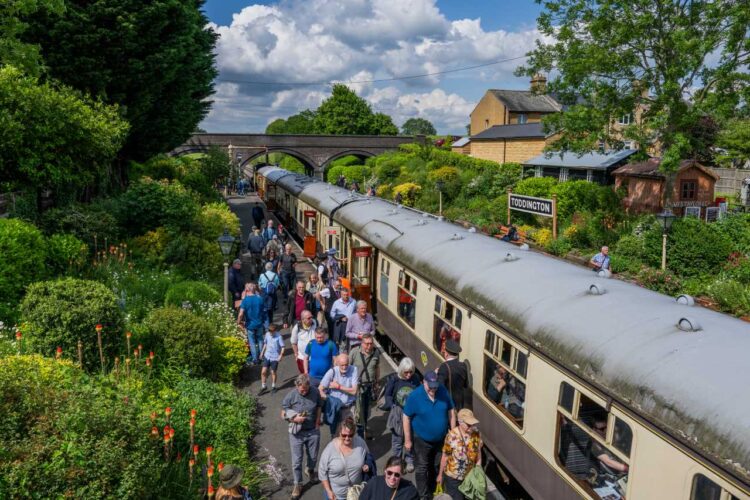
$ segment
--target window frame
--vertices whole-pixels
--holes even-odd
[[[400,268],[398,276],[398,287],[397,285],[399,301],[398,302],[397,317],[413,331],[416,329],[416,307],[418,287],[418,283],[414,276],[408,272],[405,268]],[[400,298],[402,290],[413,299],[411,303],[413,308],[414,322],[412,326],[401,314],[401,305]],[[407,277],[409,281],[407,289]]]
[[[389,297],[390,266],[391,264],[389,260],[382,256],[381,255],[381,259],[379,269],[380,280],[379,285],[379,291],[378,296],[379,300],[387,306]],[[383,281],[385,281],[387,287],[383,287]],[[383,297],[383,291],[385,288],[385,300]]]
[[[482,395],[490,406],[518,429],[523,432],[526,420],[525,415],[527,398],[525,396],[528,392],[528,371],[529,349],[524,347],[520,347],[515,342],[511,341],[505,336],[487,328],[485,332],[485,336],[483,344],[482,355],[483,362],[482,369]],[[519,382],[523,384],[525,389],[523,402],[524,416],[519,424],[517,419],[505,408],[501,405],[496,404],[487,393],[487,362],[490,361],[505,368],[507,372]],[[510,345],[511,351],[511,366],[503,360],[501,354],[503,350],[502,346],[506,344]],[[521,375],[517,368],[518,364],[519,354],[525,358],[526,368],[526,373]],[[487,341],[492,338],[492,342]]]
[[[620,116],[617,123],[620,125],[626,126],[630,125],[634,123],[634,116],[632,112],[628,113]]]
[[[680,179],[680,200],[686,200],[691,201],[697,199],[698,191],[698,179]],[[690,187],[688,186],[692,185],[692,190],[687,192],[692,193],[691,196],[685,196],[686,187]]]
[[[517,123],[520,124],[524,124],[528,123],[528,115],[525,113],[519,113],[517,116]]]
[[[712,473],[704,473],[705,471],[700,471],[698,472],[694,472],[690,481],[690,487],[689,500],[701,500],[696,498],[695,493],[696,482],[699,476],[703,477],[705,480],[710,482],[720,490],[719,499],[722,500],[739,500],[739,495],[743,494],[739,490],[736,494],[728,489],[726,484],[723,484],[723,481],[716,479]]]

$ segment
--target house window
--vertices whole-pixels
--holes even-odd
[[[592,182],[593,180],[593,171],[589,169],[590,170],[586,170],[586,179],[588,182]]]
[[[490,124],[489,121],[489,119],[485,119],[485,129],[489,128]]]
[[[448,339],[452,339],[460,343],[461,339],[462,317],[462,311],[452,303],[448,301],[438,294],[435,299],[433,327],[434,329],[434,347],[442,354],[444,354],[445,344]]]
[[[380,299],[384,304],[388,305],[388,287],[389,283],[390,261],[388,261],[384,258],[381,258],[380,275]]]
[[[402,269],[399,273],[398,300],[398,315],[413,329],[415,325],[416,295],[417,293],[417,281]]]
[[[629,140],[630,141],[623,141],[623,148],[626,149],[634,149],[634,142]]]
[[[526,380],[528,364],[528,359],[526,353],[518,349],[494,332],[487,330],[485,337],[484,356],[483,391],[485,397],[510,421],[519,428],[523,427],[525,403]]]
[[[569,169],[564,167],[563,166],[560,170],[559,177],[559,181],[562,182],[567,181],[569,177]]]
[[[543,173],[543,171],[542,166],[535,166],[535,177],[542,177]]]
[[[561,382],[558,404],[558,462],[570,476],[576,479],[579,485],[597,498],[626,498],[626,493],[629,458],[632,447],[633,435],[631,427],[624,421],[566,382]],[[618,481],[613,483],[606,478],[614,476],[621,477]],[[613,488],[618,495],[610,497]]]
[[[519,124],[523,124],[527,123],[528,118],[526,114],[519,114],[517,119],[517,123]]]
[[[680,194],[681,200],[693,200],[696,198],[697,188],[697,180],[682,180],[680,186]]]
[[[618,124],[623,125],[630,125],[634,121],[632,112],[627,114],[623,115],[618,119]]]

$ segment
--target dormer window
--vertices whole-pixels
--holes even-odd
[[[528,118],[526,114],[519,114],[518,117],[518,124],[523,124],[527,123]]]

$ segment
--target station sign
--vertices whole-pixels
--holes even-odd
[[[325,234],[331,236],[335,236],[339,235],[339,227],[337,226],[327,226],[325,230]]]
[[[358,258],[369,257],[372,255],[372,247],[353,247],[352,250],[353,256]]]
[[[547,217],[553,217],[554,213],[554,204],[553,200],[520,195],[511,193],[509,196],[508,201],[510,209],[521,211]]]
[[[315,217],[316,213],[315,210],[304,210],[304,217],[312,218]]]

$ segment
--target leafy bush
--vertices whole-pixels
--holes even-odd
[[[738,213],[736,214],[729,214],[724,217],[714,224],[715,228],[720,232],[726,235],[734,243],[734,250],[742,253],[746,255],[750,255],[750,213]]]
[[[122,346],[123,315],[113,292],[99,282],[69,278],[59,280],[40,282],[31,285],[21,304],[21,317],[26,326],[24,330],[26,346],[33,351],[51,357],[59,345],[70,359],[77,357],[77,342],[82,341],[84,365],[88,370],[100,370],[100,362],[97,341],[96,324],[103,324],[102,341],[105,363],[111,364],[114,357],[118,355]]]
[[[732,250],[732,242],[729,238],[717,225],[706,223],[699,219],[691,217],[674,220],[668,239],[667,250],[667,266],[683,276],[697,276],[703,274],[714,274],[720,271],[727,260]],[[654,267],[660,266],[662,245],[662,231],[658,224],[654,224],[649,230],[645,232],[644,245],[645,251],[644,260]]]
[[[534,239],[538,244],[544,248],[548,249],[552,241],[552,231],[547,228],[542,228],[535,231]]]
[[[352,155],[346,155],[331,162],[331,166],[344,166],[361,165],[363,164],[363,160],[356,156]]]
[[[393,189],[394,196],[400,193],[402,196],[402,204],[406,206],[413,206],[422,188],[418,185],[414,183],[405,183],[395,186]]]
[[[658,292],[673,296],[679,293],[682,287],[681,281],[675,274],[668,270],[664,271],[644,266],[639,272],[636,278],[639,284],[645,287]]]
[[[572,245],[566,238],[562,237],[558,237],[558,239],[551,239],[549,243],[546,248],[549,252],[555,255],[563,257],[567,255],[572,249]]]
[[[166,248],[172,238],[163,225],[131,240],[130,245],[134,258],[143,260],[153,267],[161,267],[165,262]]]
[[[154,443],[149,441],[144,419],[139,418],[137,406],[123,404],[121,394],[109,387],[101,387],[68,362],[58,362],[37,356],[0,357],[0,414],[0,442],[4,443],[0,463],[0,498],[101,498],[117,498],[130,499],[162,496],[161,478],[166,467]]]
[[[614,254],[624,257],[636,259],[640,259],[644,253],[644,241],[642,237],[630,234],[626,234],[618,240],[614,247]]]
[[[210,356],[213,345],[213,328],[206,320],[189,311],[171,306],[153,310],[143,323],[145,338],[149,344],[154,346],[164,353],[165,364],[179,370],[184,370],[191,374],[201,376],[208,372]]]
[[[182,281],[171,286],[167,291],[164,302],[164,306],[173,306],[180,307],[187,302],[195,309],[201,309],[212,303],[219,302],[222,300],[221,294],[205,282],[195,281]]]
[[[392,188],[391,184],[379,184],[376,189],[376,196],[386,199],[390,199],[393,197]]]
[[[456,197],[459,193],[461,189],[461,180],[459,171],[456,167],[445,166],[434,170],[428,174],[428,179],[436,185],[438,182],[442,182],[443,186],[442,190],[444,199],[449,200]]]
[[[46,246],[44,237],[35,226],[17,219],[8,219],[0,218],[0,319],[11,323],[15,318],[15,308],[26,286],[30,283],[45,276],[48,272],[44,265],[46,253]]]
[[[191,161],[179,158],[162,155],[158,155],[149,159],[143,163],[132,162],[129,166],[130,177],[131,181],[146,177],[156,180],[172,180],[181,178],[181,171],[184,161]]]
[[[63,208],[54,208],[46,211],[42,217],[41,226],[46,235],[61,233],[69,233],[88,245],[90,249],[102,249],[107,244],[117,242],[119,235],[119,228],[114,215],[108,211],[103,203],[91,204],[93,205],[73,204]]]
[[[746,315],[750,315],[750,291],[747,286],[737,281],[731,280],[718,280],[710,285],[707,290],[709,295],[718,302],[722,310],[739,316]]]
[[[613,273],[624,273],[637,274],[643,265],[636,257],[631,257],[626,255],[610,254],[610,268]]]
[[[239,218],[231,211],[226,203],[221,202],[203,205],[197,215],[195,222],[194,233],[204,239],[213,242],[221,235],[225,229],[229,230],[230,234],[235,237],[240,237],[240,225]]]
[[[88,254],[88,250],[87,245],[71,234],[55,234],[48,239],[47,258],[47,263],[50,270],[57,274],[67,274],[68,270],[80,268],[86,261]]]
[[[441,165],[453,166],[463,170],[472,170],[477,172],[481,172],[498,169],[498,163],[493,161],[475,158],[462,154],[436,148],[430,148],[430,159]]]
[[[232,383],[237,381],[240,372],[245,363],[248,353],[248,348],[245,341],[237,337],[215,337],[209,369],[213,379],[222,382],[227,382]]]
[[[164,255],[165,262],[173,265],[176,270],[184,276],[199,279],[211,279],[220,276],[224,260],[216,242],[203,239],[188,233],[181,233],[172,237],[167,244]]]
[[[551,198],[552,190],[557,184],[557,180],[550,177],[534,177],[520,180],[513,189],[514,194],[546,198]]]
[[[131,235],[138,235],[164,225],[168,230],[189,230],[199,209],[195,195],[188,191],[178,181],[155,181],[148,178],[144,178],[132,184],[128,190],[117,199],[117,217],[122,227]]]
[[[741,255],[733,254],[734,258],[733,260],[730,255],[731,262],[726,265],[725,270],[726,274],[733,279],[747,286],[750,286],[750,259]]]
[[[387,160],[389,161],[379,162],[375,170],[375,171],[380,183],[392,183],[398,178],[401,173],[401,164],[395,160]]]

